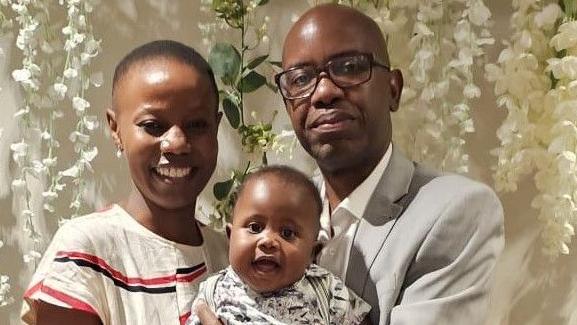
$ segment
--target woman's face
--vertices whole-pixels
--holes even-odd
[[[217,131],[221,116],[217,111],[217,99],[207,76],[199,72],[194,68],[175,59],[160,57],[134,63],[129,70],[117,83],[114,99],[114,109],[108,111],[107,116],[116,143],[123,151],[127,160],[133,182],[143,198],[162,208],[177,209],[194,205],[197,197],[207,183],[215,168],[218,150]],[[160,142],[167,139],[168,144],[162,151],[168,162],[160,163],[161,151]]]

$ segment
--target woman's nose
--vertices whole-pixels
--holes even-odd
[[[186,133],[178,126],[173,126],[162,136],[161,141],[161,150],[163,153],[182,154],[190,152],[190,144],[187,137]]]

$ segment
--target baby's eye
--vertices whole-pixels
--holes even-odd
[[[283,238],[286,240],[292,240],[296,237],[296,233],[293,229],[289,228],[282,228],[280,233],[282,238]]]
[[[249,232],[254,233],[258,233],[262,232],[263,228],[262,224],[254,222],[253,222],[249,224],[248,223],[247,229],[248,227]]]
[[[163,126],[158,122],[153,120],[148,120],[140,123],[137,125],[140,127],[146,132],[154,136],[161,136],[164,132],[165,131]]]

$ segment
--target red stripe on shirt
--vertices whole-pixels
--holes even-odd
[[[184,314],[179,317],[179,321],[181,325],[184,325],[191,314],[190,310],[189,312],[188,312]]]
[[[76,298],[64,293],[46,286],[42,286],[41,291],[42,292],[73,307],[71,308],[94,314],[98,316],[98,314],[92,306]]]
[[[100,258],[96,256],[80,252],[70,251],[59,251],[56,257],[66,257],[76,259],[81,259],[86,261],[97,265],[102,268],[106,270],[116,279],[129,285],[141,284],[146,285],[160,285],[173,284],[173,282],[177,281],[177,275],[175,274],[153,278],[128,277],[117,270],[113,268],[105,261]],[[206,271],[206,266],[200,269]],[[196,273],[195,271],[193,275]]]
[[[183,276],[178,275],[176,281],[179,282],[191,282],[198,278],[205,273],[206,273],[208,267],[204,266],[199,269],[187,275]]]

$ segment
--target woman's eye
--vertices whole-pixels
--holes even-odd
[[[207,128],[208,127],[208,123],[205,121],[194,121],[196,122],[192,122],[188,123],[187,128],[188,130],[195,131],[203,130]]]
[[[159,123],[155,121],[146,121],[139,124],[138,125],[146,132],[154,136],[159,136],[163,134],[164,132],[164,127]]]
[[[284,239],[289,240],[291,240],[295,238],[296,236],[296,232],[293,230],[289,228],[284,228],[282,229],[281,230],[281,235]]]
[[[253,222],[253,223],[248,224],[247,229],[248,227],[249,232],[254,233],[259,233],[263,230],[263,226],[261,224]]]

